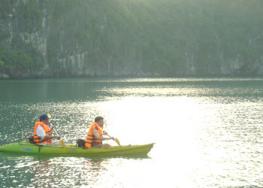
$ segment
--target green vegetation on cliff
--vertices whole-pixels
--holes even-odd
[[[263,76],[263,0],[152,0],[36,0],[0,0],[0,74],[5,74],[12,77],[75,76]]]

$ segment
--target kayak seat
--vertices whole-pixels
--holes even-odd
[[[81,148],[84,148],[85,146],[85,140],[81,139],[78,139],[76,142],[77,146]]]
[[[29,143],[34,144],[35,144],[33,137],[34,136],[32,136],[28,137],[28,139]]]

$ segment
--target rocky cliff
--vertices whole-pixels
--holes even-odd
[[[263,76],[263,0],[257,0],[157,0],[16,0],[0,0],[0,77],[65,77],[88,76]]]

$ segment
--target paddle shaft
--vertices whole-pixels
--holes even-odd
[[[56,135],[60,137],[60,135],[57,131],[55,127],[53,127],[53,129],[56,134]]]
[[[60,137],[60,135],[57,131],[56,127],[54,125],[50,123],[52,130],[54,130],[55,134]]]
[[[117,144],[118,145],[120,146],[120,143],[118,138],[115,138],[111,136],[107,133],[106,135],[110,138],[108,139],[110,139],[114,140]]]
[[[52,125],[52,130],[54,130],[54,131],[57,136],[58,137],[51,137],[51,139],[54,138],[59,139],[60,144],[63,145],[64,145],[64,139],[61,139],[61,137],[57,130],[56,131],[56,127],[52,124],[50,122],[51,127]]]

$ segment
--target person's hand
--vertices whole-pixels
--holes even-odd
[[[46,134],[49,138],[50,137],[52,136],[52,133],[50,132]]]

